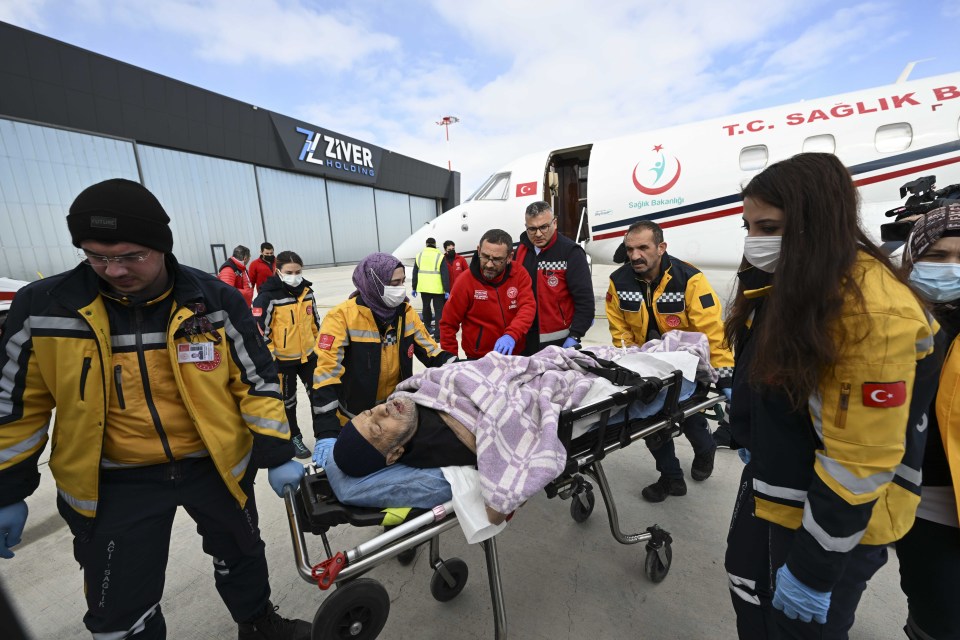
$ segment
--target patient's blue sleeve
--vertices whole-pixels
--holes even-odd
[[[631,403],[628,408],[628,415],[631,420],[645,419],[655,414],[661,410],[665,403],[668,388],[663,388],[659,393],[655,399],[649,404],[644,404],[638,401]],[[679,401],[683,401],[689,398],[693,394],[696,389],[696,382],[685,379],[682,379]]]
[[[410,467],[397,463],[368,476],[360,478],[348,476],[339,469],[331,453],[335,439],[318,442],[314,461],[325,469],[330,485],[340,502],[355,506],[380,508],[397,507],[429,508],[452,500],[451,488],[440,469],[423,469]]]

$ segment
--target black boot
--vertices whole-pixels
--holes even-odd
[[[687,488],[683,478],[671,478],[661,475],[658,481],[644,488],[641,493],[642,497],[649,502],[657,503],[665,500],[669,495],[676,496],[682,496],[687,494]]]
[[[238,640],[310,640],[312,625],[304,620],[292,620],[283,618],[276,612],[277,608],[268,601],[265,614],[251,621],[238,624]]]
[[[705,453],[695,454],[691,467],[691,477],[696,481],[701,481],[705,480],[711,476],[714,468],[714,462],[716,451],[716,447]]]

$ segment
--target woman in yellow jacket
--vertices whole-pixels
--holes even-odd
[[[737,294],[726,322],[726,335],[736,357],[730,415],[732,435],[746,463],[728,534],[725,565],[740,638],[754,640],[781,638],[846,638],[866,583],[886,561],[887,546],[907,533],[912,525],[920,492],[920,461],[926,435],[924,426],[938,369],[933,357],[934,323],[898,271],[859,227],[857,190],[848,171],[833,154],[804,153],[774,164],[752,178],[743,190],[743,221],[747,234]]]
[[[277,363],[286,413],[298,459],[310,458],[310,450],[304,446],[297,419],[297,377],[301,380],[309,394],[312,387],[312,379],[317,360],[315,346],[320,324],[311,282],[302,278],[303,260],[293,251],[282,251],[276,258],[277,274],[265,280],[251,310]]]
[[[960,609],[957,605],[955,588],[960,577],[960,523],[958,517],[960,498],[960,347],[956,343],[960,330],[960,204],[930,211],[914,224],[904,254],[904,264],[909,270],[909,281],[931,307],[940,328],[935,341],[937,357],[945,357],[936,392],[936,398],[928,413],[926,449],[923,456],[921,498],[913,528],[896,544],[897,554],[900,562],[901,586],[908,599],[907,637],[915,640],[960,638]]]

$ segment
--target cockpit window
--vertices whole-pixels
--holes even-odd
[[[508,190],[510,182],[511,172],[505,172],[492,175],[465,201],[482,200],[506,200],[508,196]]]

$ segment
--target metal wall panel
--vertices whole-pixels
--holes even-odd
[[[252,257],[257,254],[264,237],[253,165],[143,145],[137,145],[145,186],[155,194],[169,214],[174,238],[174,253],[180,262],[212,273],[219,267],[211,253],[211,244],[224,244],[229,256],[236,245],[243,245],[251,248]]]
[[[375,190],[375,196],[379,249],[383,252],[391,252],[397,247],[411,234],[410,211],[410,196],[406,194],[381,190]]]
[[[376,225],[374,190],[370,187],[327,181],[327,188],[330,216],[332,224],[333,242],[335,258],[338,263],[357,262],[371,253],[378,251]]]
[[[124,178],[139,181],[133,146],[131,142],[0,119],[0,275],[23,280],[36,280],[39,273],[50,275],[72,268],[78,263],[77,249],[72,246],[65,218],[74,199],[86,187],[109,178]]]
[[[410,195],[410,206],[412,230],[416,230],[439,215],[437,200]],[[447,239],[436,238],[438,245]]]
[[[257,167],[256,171],[267,239],[274,246],[276,253],[286,250],[296,251],[308,266],[332,264],[335,259],[331,238],[331,230],[324,179],[310,176]],[[255,253],[259,251],[258,247],[250,247]]]

